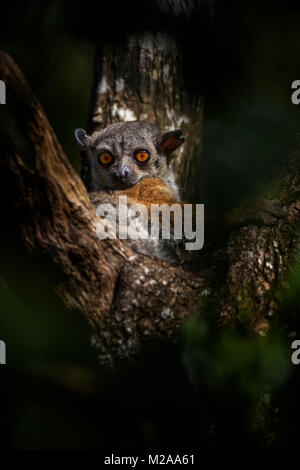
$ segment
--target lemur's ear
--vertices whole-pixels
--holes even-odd
[[[164,154],[169,155],[179,147],[185,140],[183,134],[181,130],[174,130],[176,131],[171,131],[166,133],[162,136],[161,140],[158,146],[158,152]]]
[[[91,138],[86,132],[86,131],[80,128],[79,128],[75,130],[75,135],[77,142],[82,149],[84,149],[89,146],[91,139]]]

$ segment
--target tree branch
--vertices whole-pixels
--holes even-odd
[[[279,199],[282,203],[285,215],[275,226],[268,227],[246,226],[231,235],[227,251],[229,268],[222,289],[222,299],[218,307],[219,316],[223,326],[227,326],[237,319],[247,318],[252,328],[261,335],[265,335],[271,327],[271,319],[275,316],[280,304],[280,292],[287,273],[293,266],[293,261],[299,249],[300,195],[300,134],[298,134],[296,141],[275,176],[269,181],[265,183],[264,195],[270,199],[275,198]]]

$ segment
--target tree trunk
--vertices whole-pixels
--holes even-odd
[[[186,139],[185,145],[179,149],[173,160],[173,165],[178,184],[181,189],[183,198],[191,201],[194,197],[194,191],[197,187],[196,180],[200,152],[203,116],[203,97],[189,97],[184,89],[182,75],[182,58],[177,43],[169,33],[150,33],[134,36],[124,39],[124,44],[107,43],[102,47],[98,47],[95,60],[95,78],[92,92],[90,116],[88,127],[90,133],[115,122],[137,120],[151,122],[163,130],[181,129]],[[89,189],[89,176],[84,157],[83,159],[83,180]]]

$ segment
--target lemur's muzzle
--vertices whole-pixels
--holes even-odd
[[[139,180],[139,178],[137,174],[131,169],[125,166],[125,167],[118,168],[114,173],[114,177],[117,185],[119,189],[126,189],[135,185]]]

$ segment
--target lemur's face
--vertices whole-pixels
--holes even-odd
[[[162,135],[155,125],[139,121],[131,121],[129,122],[112,124],[106,128],[96,132],[90,136],[81,129],[77,129],[75,133],[78,143],[87,153],[91,175],[91,191],[104,190],[123,190],[135,185],[144,178],[155,177],[167,177],[169,170],[169,155],[174,150],[184,141],[181,131],[175,131]]]

